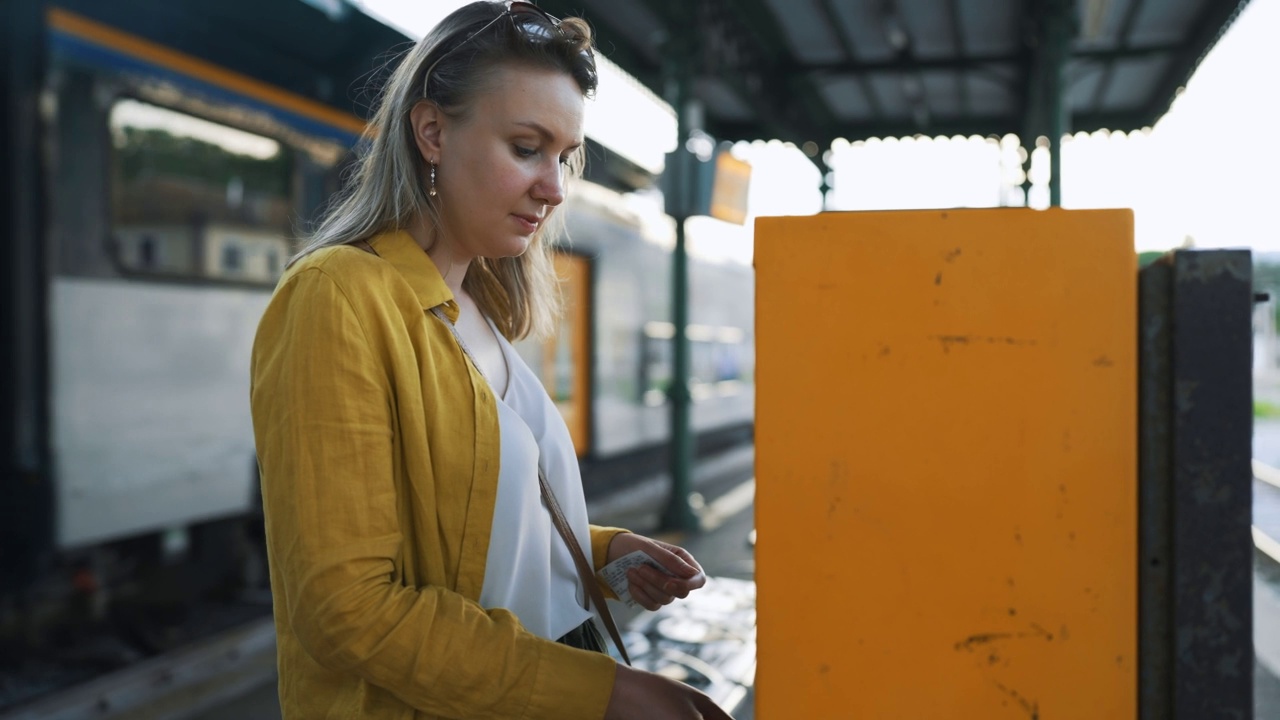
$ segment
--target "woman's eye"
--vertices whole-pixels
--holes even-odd
[[[513,146],[515,152],[518,156],[523,158],[532,157],[536,153],[535,149],[525,147],[517,145]]]
[[[561,156],[559,160],[561,165],[568,165],[573,157],[571,156]]]

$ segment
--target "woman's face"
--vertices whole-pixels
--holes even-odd
[[[584,97],[572,77],[560,71],[513,66],[498,68],[496,78],[488,91],[479,93],[462,117],[444,118],[440,129],[436,181],[440,208],[455,259],[509,257],[523,253],[550,212],[563,201],[568,159],[583,142]]]

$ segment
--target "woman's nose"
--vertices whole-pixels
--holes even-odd
[[[565,167],[557,158],[548,170],[543,171],[533,189],[533,196],[544,205],[553,207],[562,203],[564,199],[564,181]]]

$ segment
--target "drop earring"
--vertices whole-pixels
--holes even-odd
[[[436,186],[436,166],[434,163],[430,163],[430,179],[429,196],[434,197],[438,196],[438,192]]]

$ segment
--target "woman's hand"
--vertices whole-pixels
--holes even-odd
[[[606,711],[605,720],[733,720],[731,716],[718,706],[705,694],[687,685],[665,677],[619,664],[613,690]]]
[[[689,552],[680,547],[631,533],[620,533],[611,540],[607,555],[607,563],[639,550],[643,551],[668,570],[670,575],[651,567],[643,566],[628,571],[629,590],[633,599],[647,610],[655,610],[670,603],[676,598],[685,598],[692,591],[705,586],[706,578],[701,567]]]

